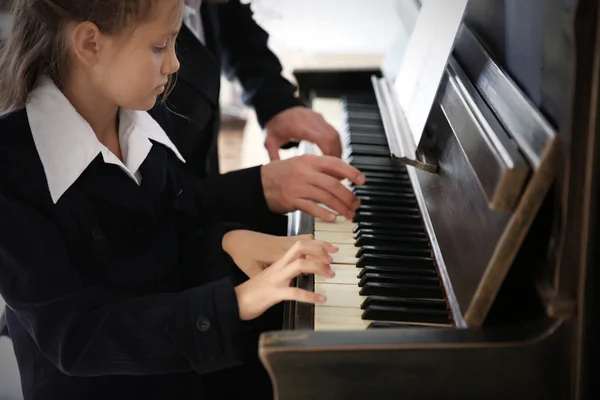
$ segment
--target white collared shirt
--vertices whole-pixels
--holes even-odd
[[[152,140],[162,144],[171,150],[183,163],[185,161],[175,146],[161,127],[147,112],[121,109],[119,116],[119,141],[124,161],[123,162],[101,143],[89,124],[76,110],[50,78],[42,77],[35,88],[30,94],[26,106],[27,115],[35,146],[43,166],[52,200],[56,203],[60,198],[75,182],[97,156],[101,153],[105,163],[117,165],[137,184],[141,184],[141,175],[139,169],[152,148]]]
[[[184,11],[184,23],[190,30],[198,39],[201,43],[205,44],[205,37],[202,22],[200,10],[202,0],[185,0]]]

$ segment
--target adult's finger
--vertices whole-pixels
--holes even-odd
[[[330,176],[337,178],[339,180],[348,179],[358,185],[363,185],[366,180],[365,176],[356,168],[350,165],[344,161],[334,157],[324,156],[312,157],[311,162],[315,168]]]
[[[336,218],[336,214],[318,205],[314,202],[310,200],[302,199],[297,199],[295,202],[295,207],[299,210],[316,218],[318,218],[324,221],[333,222]]]
[[[280,159],[279,152],[282,142],[275,137],[269,136],[265,139],[264,146],[268,153],[269,157],[271,161],[275,161]]]
[[[321,187],[327,183],[324,183],[320,186],[313,184],[304,185],[297,198],[293,200],[293,206],[299,209],[299,202],[302,200],[310,200],[324,205],[330,209],[352,220],[356,208],[355,203],[356,197],[338,181],[332,178],[332,179],[328,184],[334,188],[333,190],[329,187]],[[346,199],[341,199],[336,195],[336,186],[339,191],[337,193],[342,193],[346,195]],[[349,204],[345,202],[349,200]]]
[[[355,211],[359,204],[355,195],[345,186],[338,180],[326,174],[312,171],[314,172],[307,174],[306,181],[317,189],[313,194],[313,196],[323,197],[326,193],[332,195],[345,206],[347,210]],[[327,200],[330,204],[320,200],[319,201],[345,216],[350,216],[346,210],[339,211],[339,207],[334,208],[335,204],[333,200],[327,198]],[[311,190],[307,187],[305,187],[306,192]]]

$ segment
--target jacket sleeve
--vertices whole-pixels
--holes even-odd
[[[268,47],[268,35],[254,20],[250,4],[241,4],[239,0],[231,0],[225,4],[218,6],[219,29],[222,48],[222,59],[224,71],[228,78],[236,77],[240,82],[244,90],[244,101],[255,108],[259,124],[264,127],[267,122],[278,113],[291,107],[304,105],[295,94],[297,88],[282,76],[282,66],[276,55]]]
[[[0,294],[44,355],[65,374],[79,376],[166,374],[193,370],[203,373],[239,365],[240,322],[235,291],[229,279],[225,279],[177,293],[157,294],[135,297],[120,295],[92,282],[85,282],[70,262],[61,234],[54,224],[37,210],[19,201],[0,195]]]
[[[260,166],[231,172],[198,180],[192,183],[196,204],[202,215],[203,222],[207,223],[228,222],[240,223],[252,230],[275,235],[287,235],[287,215],[275,214],[269,210],[264,194],[261,178]]]

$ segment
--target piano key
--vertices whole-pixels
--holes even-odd
[[[378,145],[387,149],[389,148],[386,136],[376,136],[365,134],[354,133],[349,135],[351,136],[346,139],[350,141],[354,144]],[[350,150],[347,151],[350,152]]]
[[[352,150],[349,153],[350,157],[363,156],[377,156],[388,157],[390,156],[390,152],[388,148],[384,146],[369,145],[361,144],[363,145],[356,144],[352,146]]]
[[[408,245],[421,248],[429,249],[429,242],[423,237],[415,237],[409,234],[405,235],[399,234],[396,235],[392,234],[388,235],[382,234],[367,234],[365,233],[356,238],[355,247],[371,246],[378,245],[390,245],[394,244],[401,245]]]
[[[439,310],[449,312],[445,301],[437,299],[421,299],[397,297],[375,296],[369,296],[360,307],[364,310],[370,306],[382,305],[385,306],[408,306],[412,308],[417,308],[431,310]]]
[[[364,212],[357,212],[353,220],[355,222],[377,222],[400,223],[408,225],[414,224],[414,226],[420,226],[420,217],[418,216],[407,214],[400,214],[392,212],[387,213],[381,212],[370,212],[366,211]]]
[[[357,285],[359,281],[357,276],[356,269],[353,265],[345,264],[331,264],[331,269],[335,272],[335,276],[332,278],[324,277],[319,275],[315,275],[315,283],[343,284]]]
[[[348,232],[348,230],[352,231],[356,225],[355,223],[349,220],[342,216],[337,216],[335,222],[329,222],[321,220],[322,219],[315,218],[315,228],[314,226],[315,231],[325,231],[344,232]]]
[[[357,156],[351,158],[349,162],[353,165],[364,166],[375,166],[388,167],[390,171],[396,170],[401,168],[396,161],[390,158],[375,157],[367,156]]]
[[[359,294],[357,283],[349,284],[342,284],[315,282],[314,287],[315,293],[324,295],[328,298],[325,303],[318,305],[322,307],[344,307],[360,309],[362,303],[365,301],[366,297]]]
[[[358,191],[367,195],[378,195],[379,193],[388,194],[386,193],[394,194],[398,194],[405,195],[405,197],[409,197],[414,198],[414,194],[410,186],[406,185],[395,185],[397,186],[374,184],[363,184],[365,185],[358,186],[353,189],[353,191]]]
[[[395,274],[405,274],[434,277],[437,277],[437,271],[433,265],[431,268],[399,266],[376,266],[366,265],[361,268],[358,273],[357,277],[360,281],[365,274],[370,273]]]
[[[335,246],[339,249],[336,253],[330,254],[334,264],[350,264],[355,265],[357,261],[356,254],[356,249],[353,245],[347,244],[339,244]]]
[[[439,279],[435,276],[422,276],[407,274],[387,274],[373,273],[369,272],[362,275],[362,276],[358,282],[358,287],[363,287],[370,283],[381,283],[404,284],[426,285],[433,287],[439,287]]]
[[[391,192],[380,191],[372,192],[374,191],[369,192],[368,190],[362,189],[362,187],[357,187],[353,189],[353,193],[358,197],[376,196],[381,198],[383,197],[392,198],[409,199],[414,200],[414,195],[411,193]]]
[[[351,232],[347,232],[325,231],[321,230],[319,231],[315,231],[314,235],[316,240],[325,241],[334,244],[354,244],[355,240]]]
[[[365,184],[372,185],[372,184],[377,185],[409,185],[412,189],[412,187],[408,178],[401,177],[393,178],[384,178],[370,177],[366,177],[366,181]]]
[[[359,230],[363,230],[367,229],[371,230],[378,231],[382,233],[389,231],[399,234],[406,232],[424,233],[424,230],[422,226],[415,226],[411,224],[403,224],[387,222],[359,222],[354,228],[354,233],[358,233]]]
[[[356,257],[359,258],[366,254],[387,254],[391,255],[422,256],[431,256],[431,251],[427,248],[418,247],[402,246],[392,246],[377,245],[373,246],[366,246],[360,247],[356,253]]]
[[[358,258],[356,265],[358,267],[363,267],[368,265],[379,266],[393,266],[419,267],[421,266],[426,268],[433,265],[433,259],[429,257],[415,256],[384,255],[369,254],[365,254]]]
[[[363,320],[362,318],[363,310],[354,308],[338,307],[325,307],[317,305],[314,310],[314,330],[317,331],[340,330],[365,330],[370,325],[371,321]]]
[[[382,321],[376,321],[363,319],[363,315],[364,311],[360,309],[341,307],[328,307],[316,306],[314,312],[314,331],[325,331],[338,330],[342,331],[365,330],[373,325],[382,327],[388,325],[393,324],[397,327],[442,327],[447,325],[414,322],[406,321],[402,322]]]
[[[416,322],[443,324],[450,325],[449,313],[435,310],[425,310],[413,309],[406,307],[378,306],[374,306],[365,310],[361,317],[366,320],[400,321],[404,321],[408,320]]]
[[[388,178],[392,180],[398,179],[402,179],[409,180],[408,173],[400,168],[398,171],[390,172],[363,171],[362,171],[368,181],[371,178]]]
[[[372,204],[361,204],[357,210],[357,212],[361,212],[363,213],[367,212],[376,213],[380,212],[383,213],[393,213],[391,212],[400,213],[404,213],[408,214],[419,215],[419,210],[417,206],[402,204],[394,205],[386,204],[388,205]]]
[[[375,194],[370,195],[366,195],[360,192],[359,192],[357,196],[360,200],[361,205],[389,205],[393,206],[398,205],[418,206],[415,198],[406,196],[396,197],[398,196],[392,196],[382,197]]]
[[[444,299],[443,292],[441,287],[434,287],[426,285],[408,284],[400,284],[377,282],[368,282],[359,291],[360,296],[369,296],[373,295],[411,297],[421,298]]]

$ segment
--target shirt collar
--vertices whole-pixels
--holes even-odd
[[[97,156],[101,153],[105,162],[117,165],[132,179],[138,184],[140,183],[139,168],[149,153],[152,146],[152,140],[161,144],[168,148],[183,162],[185,161],[175,146],[161,127],[147,112],[122,109],[120,110],[119,135],[120,144],[125,163],[122,162],[102,144],[98,140],[90,125],[75,109],[50,78],[42,77],[28,98],[26,109],[34,143],[44,169],[50,194],[54,203],[69,189]]]
[[[185,0],[185,6],[192,8],[194,11],[199,12],[202,1],[203,0]]]

